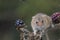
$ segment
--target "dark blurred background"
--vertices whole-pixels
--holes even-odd
[[[51,14],[55,12],[60,11],[60,0],[0,0],[0,40],[19,40],[19,34],[16,29],[16,27],[14,23],[15,23],[15,20],[19,18],[24,20],[24,21],[28,27],[27,28],[31,31],[32,31],[31,28],[30,24],[31,18],[31,17],[37,13],[41,12],[45,13],[50,16]],[[54,30],[50,31],[49,30],[49,34],[50,40],[60,40],[60,31],[58,30],[52,31]],[[44,38],[44,40],[45,40],[45,39]]]

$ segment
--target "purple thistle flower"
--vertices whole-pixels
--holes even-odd
[[[52,20],[54,20],[58,19],[59,16],[60,18],[60,12],[55,12],[57,13],[53,13],[52,17],[51,15]]]

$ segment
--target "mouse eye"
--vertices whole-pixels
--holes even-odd
[[[44,22],[42,19],[42,24]]]
[[[37,21],[36,23],[38,23]]]

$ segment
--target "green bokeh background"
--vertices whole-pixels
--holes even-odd
[[[31,17],[37,13],[41,12],[45,13],[50,16],[51,14],[55,12],[60,11],[60,0],[0,0],[0,40],[19,40],[19,34],[16,30],[15,24],[14,24],[16,19],[18,18],[23,19],[28,27],[27,28],[31,31],[32,31],[31,28],[30,24],[31,18]],[[58,30],[54,30],[56,31],[51,31],[49,32],[50,40],[60,40],[60,31]],[[45,40],[45,38],[43,39]]]

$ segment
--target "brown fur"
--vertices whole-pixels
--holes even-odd
[[[52,23],[52,19],[47,15],[45,14],[40,13],[36,14],[36,15],[32,17],[31,24],[33,30],[36,35],[36,30],[37,32],[36,28],[38,28],[39,31],[41,29],[42,31],[45,30],[50,27]],[[40,25],[40,29],[38,27],[36,23],[37,20],[38,22],[43,20],[43,26],[41,26]],[[41,27],[42,27],[44,28],[42,29]],[[38,21],[38,19],[39,19],[39,20]]]

